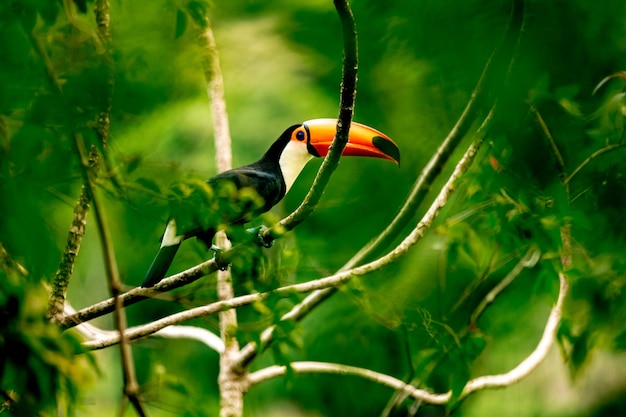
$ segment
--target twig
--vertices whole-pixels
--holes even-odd
[[[621,142],[621,143],[609,145],[594,152],[590,155],[568,176],[563,180],[564,185],[569,183],[575,175],[594,159],[604,154],[625,146],[626,146],[626,142]]]
[[[541,253],[537,247],[533,246],[528,249],[526,253],[504,278],[493,288],[489,292],[482,300],[471,315],[470,322],[470,326],[475,326],[480,316],[484,311],[506,287],[512,283],[517,276],[521,273],[524,268],[532,268],[539,260]]]
[[[567,186],[566,176],[567,176],[564,160],[548,127],[543,118],[535,106],[531,104],[530,106],[530,110],[533,114],[535,116],[536,122],[542,134],[542,136],[546,141],[557,170],[562,183]]]
[[[121,282],[114,251],[103,208],[99,201],[96,188],[90,175],[89,167],[82,137],[77,133],[75,137],[78,149],[81,157],[85,180],[91,199],[101,242],[109,288],[115,303],[115,310],[114,317],[120,343],[120,353],[121,357],[124,383],[124,393],[139,415],[146,416],[139,398],[139,386],[137,382],[131,348],[125,333],[127,322],[124,308],[119,296],[121,292]]]

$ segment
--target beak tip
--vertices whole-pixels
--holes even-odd
[[[375,136],[372,140],[373,145],[384,154],[391,160],[399,166],[400,164],[400,152],[398,146],[390,139],[386,137],[379,136]]]

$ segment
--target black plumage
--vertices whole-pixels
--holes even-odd
[[[290,140],[292,132],[301,125],[294,125],[285,130],[262,157],[254,163],[223,172],[207,180],[205,184],[199,183],[190,183],[177,184],[174,188],[170,202],[171,215],[162,239],[162,245],[151,265],[142,283],[143,287],[152,287],[163,278],[172,262],[182,241],[194,237],[202,240],[209,248],[218,229],[233,225],[241,225],[268,211],[284,197],[287,191],[287,186],[280,167],[280,156]]]

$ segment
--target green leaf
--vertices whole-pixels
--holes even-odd
[[[148,190],[157,194],[161,194],[161,190],[157,182],[150,178],[146,178],[142,177],[134,180],[134,182],[144,189]]]
[[[193,0],[188,3],[187,8],[191,16],[198,25],[203,28],[207,25],[207,14],[208,5],[206,1]]]
[[[486,346],[486,341],[484,337],[476,332],[472,332],[463,342],[462,351],[463,357],[469,362],[474,361],[482,352]]]
[[[590,340],[589,339],[590,334],[586,331],[580,335],[573,338],[573,342],[572,349],[570,355],[570,364],[573,369],[575,373],[580,370],[582,366],[586,361],[588,357],[589,351]]]
[[[182,36],[185,32],[187,28],[187,23],[188,15],[183,10],[179,9],[178,9],[176,13],[176,19],[175,38],[177,39]]]
[[[626,350],[626,329],[624,330],[623,330],[615,337],[614,342],[614,348],[619,351],[621,351]]]
[[[460,397],[470,377],[470,372],[468,364],[460,354],[456,353],[452,353],[450,356],[449,369],[450,373],[449,378],[450,389],[452,394],[450,402],[447,406],[450,408],[456,407],[456,402]]]

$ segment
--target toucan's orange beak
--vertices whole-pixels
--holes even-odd
[[[389,160],[399,164],[400,160],[400,154],[398,146],[387,136],[381,132],[368,126],[354,122],[352,122],[347,143],[342,154],[345,156],[356,156],[380,158]],[[304,122],[303,127],[307,131],[309,149],[312,154],[314,149],[316,156],[325,157],[328,153],[331,144],[335,136],[336,132],[337,119],[332,119],[315,119]]]

